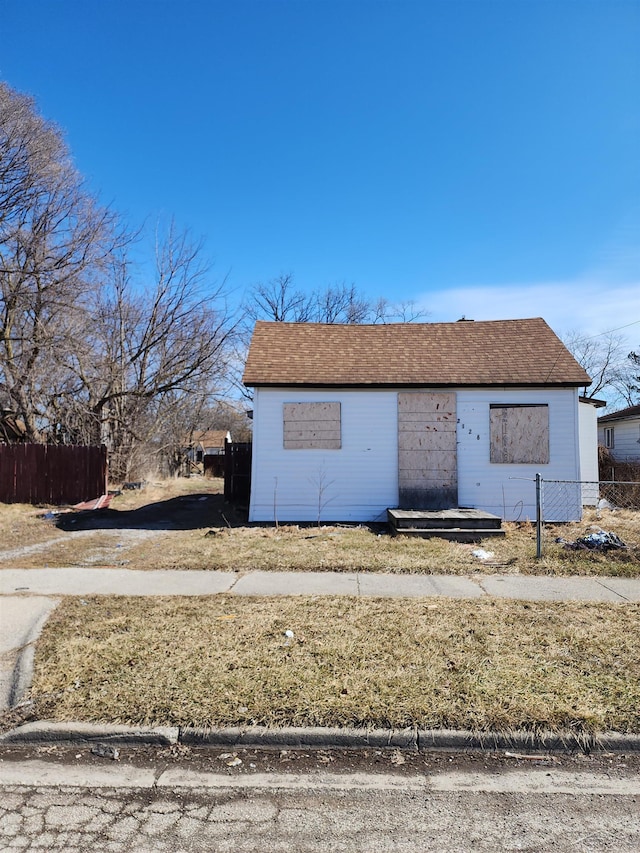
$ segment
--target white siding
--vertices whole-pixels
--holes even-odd
[[[397,393],[393,391],[262,389],[258,388],[254,398],[254,425],[250,521],[317,521],[320,509],[320,520],[353,521],[386,521],[386,508],[396,506],[398,498],[397,439]],[[341,402],[342,447],[337,450],[283,450],[283,405],[292,402]]]
[[[612,421],[598,425],[598,439],[600,444],[605,446],[605,442],[604,433],[605,427],[614,427],[614,448],[610,450],[614,459],[618,461],[627,461],[640,462],[640,417],[634,417],[626,420]]]
[[[579,480],[578,433],[578,395],[575,389],[505,390],[468,389],[458,391],[458,456],[459,506],[472,507],[494,513],[508,520],[535,520],[535,474],[540,473],[544,479],[561,480]],[[489,404],[549,404],[549,464],[502,464],[490,462]],[[567,520],[581,516],[576,501],[568,500],[563,507],[558,508],[556,520]]]
[[[590,403],[580,402],[579,407],[580,471],[580,478],[583,482],[582,489],[582,500],[583,506],[593,506],[597,504],[599,496],[598,485],[599,478],[597,441],[597,408]]]
[[[250,521],[311,521],[324,520],[347,521],[386,521],[386,508],[398,506],[398,474],[397,395],[403,388],[384,390],[308,390],[259,388],[255,390],[252,477]],[[457,391],[458,505],[486,510],[511,520],[535,519],[535,475],[538,471],[546,479],[579,480],[578,429],[578,395],[575,389],[521,390],[462,389]],[[550,460],[548,464],[490,464],[489,407],[491,403],[517,404],[528,403],[549,404]],[[342,447],[338,450],[283,450],[283,404],[291,402],[341,402]],[[579,517],[580,509],[569,501],[556,521]]]

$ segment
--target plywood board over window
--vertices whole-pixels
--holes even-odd
[[[490,405],[490,462],[495,463],[528,464],[549,464],[549,422],[548,405],[496,405]]]
[[[284,449],[341,449],[341,402],[315,402],[313,403],[284,403],[283,422]]]

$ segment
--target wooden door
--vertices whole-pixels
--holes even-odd
[[[399,507],[405,509],[444,509],[457,507],[456,400],[455,392],[403,392],[398,394],[398,458],[399,480]]]

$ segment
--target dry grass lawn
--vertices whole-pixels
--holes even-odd
[[[372,571],[406,573],[467,574],[500,572],[559,575],[613,575],[640,578],[640,512],[627,511],[587,511],[582,523],[548,526],[545,530],[543,560],[535,560],[535,527],[529,523],[505,524],[505,539],[485,539],[480,545],[494,556],[485,562],[472,555],[479,545],[457,544],[438,539],[420,540],[389,536],[382,527],[354,526],[248,526],[237,511],[222,500],[222,481],[194,477],[189,479],[147,484],[144,489],[124,492],[112,500],[110,522],[114,529],[101,529],[99,519],[82,532],[62,531],[52,523],[37,518],[44,510],[31,507],[0,505],[0,550],[12,550],[10,558],[0,557],[0,563],[27,568],[43,566],[126,566],[139,569],[175,569],[248,571],[256,569],[278,571],[293,570]],[[150,528],[146,522],[136,525],[129,515],[133,510],[166,507],[173,500],[188,496],[204,498],[208,494],[214,502],[210,511],[183,529]],[[554,540],[559,536],[571,541],[590,532],[593,526],[616,532],[629,547],[623,551],[602,553],[569,550]],[[11,548],[48,542],[46,548],[28,549],[17,557]],[[118,526],[119,512],[124,523]]]
[[[370,600],[335,598],[248,599],[220,596],[212,598],[166,599],[113,598],[65,599],[47,624],[37,650],[33,691],[40,716],[57,719],[208,727],[234,725],[406,726],[469,728],[477,731],[544,730],[570,734],[591,734],[603,731],[640,732],[640,606],[634,605],[511,602],[494,600],[454,601],[444,599]]]
[[[527,524],[505,524],[506,536],[502,539],[484,539],[480,545],[494,556],[488,560],[479,560],[473,553],[480,546],[435,539],[423,540],[389,536],[386,532],[364,526],[343,526],[301,527],[297,526],[220,528],[207,531],[189,531],[168,539],[152,554],[153,543],[143,543],[132,549],[128,556],[132,564],[141,567],[248,571],[257,569],[278,571],[295,570],[367,571],[402,573],[463,574],[504,572],[522,574],[640,576],[640,514],[626,513],[633,519],[625,524],[617,517],[611,525],[602,517],[598,523],[608,530],[614,529],[630,546],[628,550],[603,553],[568,550],[554,541],[557,535],[572,540],[589,532],[591,525],[587,518],[583,523],[546,530],[544,557],[541,561],[535,558],[535,527]]]
[[[46,512],[48,508],[36,508],[30,505],[20,504],[0,504],[0,549],[4,551],[24,547],[25,545],[42,543],[47,541],[64,538],[64,533],[38,517]]]

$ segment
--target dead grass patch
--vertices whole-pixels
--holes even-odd
[[[470,554],[469,548],[435,539],[423,540],[397,539],[366,527],[303,527],[289,525],[278,527],[250,527],[222,528],[206,531],[190,531],[179,537],[166,539],[157,555],[158,567],[171,568],[246,571],[257,569],[279,571],[374,571],[428,573],[441,572],[466,573],[478,569],[478,563]],[[148,546],[143,544],[130,552],[133,565],[144,561]]]
[[[506,536],[501,539],[487,538],[479,544],[494,555],[488,560],[479,560],[473,553],[480,546],[450,542],[436,538],[424,540],[390,536],[385,532],[367,527],[301,527],[297,526],[216,528],[206,531],[196,530],[167,538],[153,555],[154,568],[248,571],[256,569],[279,571],[374,571],[379,572],[471,575],[498,572],[504,573],[564,575],[612,575],[632,577],[640,576],[640,550],[638,544],[638,521],[605,526],[618,533],[631,546],[624,551],[603,553],[583,551],[570,551],[554,541],[556,536],[574,539],[590,531],[590,522],[546,530],[544,555],[542,560],[535,559],[535,526],[526,524],[504,524]],[[131,550],[129,557],[133,565],[143,567],[147,562],[151,546],[146,542]]]
[[[224,488],[224,481],[220,478],[207,478],[194,476],[187,478],[178,477],[144,482],[141,489],[124,489],[113,498],[111,506],[119,510],[128,510],[137,509],[145,505],[190,494],[212,493],[217,494],[222,493]]]
[[[581,603],[528,603],[493,600],[455,601],[445,599],[371,600],[337,598],[245,599],[223,596],[213,598],[165,599],[114,598],[66,599],[48,621],[37,649],[33,691],[41,716],[64,720],[209,727],[232,725],[303,725],[383,727],[467,728],[478,731],[528,730],[591,734],[606,730],[640,732],[640,648],[637,642],[640,606]]]
[[[113,499],[108,522],[114,529],[100,530],[100,517],[97,513],[93,534],[60,531],[53,523],[36,518],[41,511],[29,506],[0,505],[0,533],[4,533],[3,542],[22,545],[55,540],[48,548],[11,557],[11,566],[26,568],[42,566],[127,566],[138,569],[167,569],[249,571],[254,569],[278,571],[371,571],[396,573],[469,574],[503,573],[640,577],[640,512],[622,510],[597,512],[588,509],[581,523],[545,526],[543,559],[535,559],[535,526],[528,523],[504,523],[506,535],[503,539],[486,538],[479,545],[494,556],[485,562],[472,555],[479,546],[454,543],[438,539],[422,540],[389,536],[382,526],[247,526],[242,515],[222,499],[223,480],[192,477],[147,484],[143,489],[126,491]],[[595,527],[614,532],[630,546],[624,550],[605,553],[567,550],[556,538],[574,540],[589,533]],[[161,520],[183,504],[181,522],[190,529],[160,529],[149,521],[155,508]],[[198,503],[197,496],[216,496],[211,510],[208,502]],[[130,514],[138,509],[146,514],[137,521]],[[195,497],[193,504],[174,499]],[[205,513],[197,516],[199,506],[207,508]],[[184,520],[194,518],[193,526]]]
[[[39,517],[48,511],[51,507],[35,507],[31,505],[19,504],[0,504],[0,552],[12,550],[31,544],[36,544],[55,539],[64,537],[64,533],[57,530]]]

